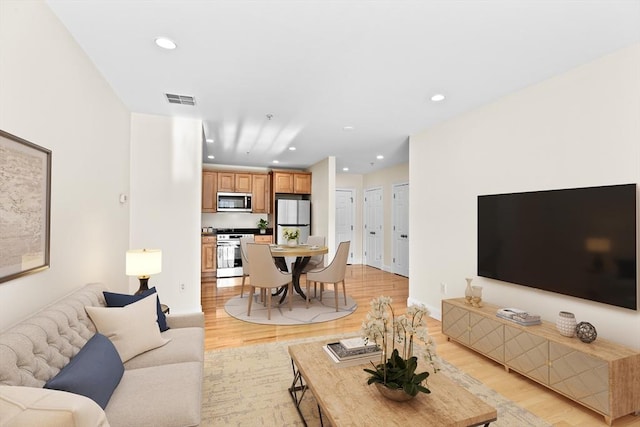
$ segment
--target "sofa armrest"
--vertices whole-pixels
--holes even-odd
[[[204,328],[204,313],[199,312],[197,313],[175,314],[169,314],[166,316],[167,324],[170,328],[200,327]]]
[[[66,392],[33,387],[11,386],[0,385],[0,425],[4,427],[59,426],[82,427],[109,427],[105,413],[99,405],[87,397]]]

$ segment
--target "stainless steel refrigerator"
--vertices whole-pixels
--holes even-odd
[[[285,244],[287,243],[283,236],[284,230],[288,228],[296,228],[300,230],[299,243],[306,243],[309,235],[311,222],[310,217],[311,213],[309,200],[299,200],[277,199],[276,222],[276,228],[277,238],[276,242],[279,244]]]

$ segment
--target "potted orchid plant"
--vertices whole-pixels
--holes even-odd
[[[435,374],[438,370],[434,340],[429,336],[426,324],[426,319],[430,311],[424,306],[412,305],[407,308],[406,314],[396,316],[392,306],[392,301],[390,297],[381,296],[371,301],[371,309],[362,325],[361,333],[366,342],[372,341],[382,348],[381,361],[377,365],[372,362],[373,369],[364,369],[369,375],[368,384],[375,384],[383,396],[396,400],[407,400],[416,396],[419,392],[430,393],[426,381],[430,374],[428,371],[416,373],[418,365],[418,357],[414,355],[414,346],[417,340],[422,341],[425,346],[423,354],[424,359],[431,367]]]

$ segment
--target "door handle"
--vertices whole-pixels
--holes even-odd
[[[370,233],[371,235],[375,235],[376,233],[372,231]]]

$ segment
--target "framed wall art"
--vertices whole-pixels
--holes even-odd
[[[0,130],[0,283],[49,268],[51,173],[51,151],[16,136]]]

